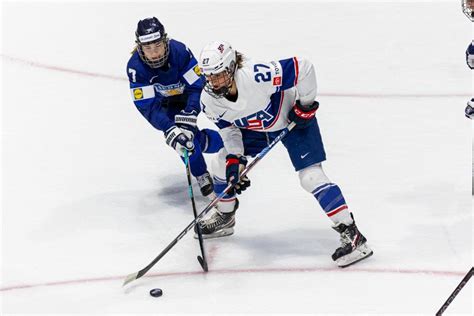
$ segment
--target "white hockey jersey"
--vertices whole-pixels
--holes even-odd
[[[201,97],[201,107],[206,116],[220,128],[220,133],[223,139],[224,145],[228,152],[234,154],[243,154],[244,150],[240,129],[246,129],[264,132],[271,132],[284,129],[288,124],[287,116],[297,98],[304,104],[312,103],[316,96],[317,86],[314,66],[307,60],[295,57],[278,61],[264,62],[258,62],[245,58],[243,62],[243,67],[237,69],[234,75],[234,79],[237,87],[238,95],[236,102],[229,101],[225,98],[216,99],[203,90]]]

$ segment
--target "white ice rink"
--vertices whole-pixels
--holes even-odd
[[[212,2],[13,2],[2,3],[2,156],[2,180],[0,314],[36,313],[91,314],[118,313],[200,313],[204,314],[251,313],[372,314],[434,315],[473,264],[473,221],[471,187],[471,122],[464,117],[464,107],[471,94],[471,74],[464,60],[464,52],[472,38],[470,21],[462,14],[459,0],[443,1],[348,1],[288,2],[284,1]],[[242,195],[234,236],[205,242],[211,272],[203,274],[196,259],[200,247],[189,233],[146,275],[124,290],[122,284],[124,276],[142,269],[172,241],[193,218],[187,187],[185,170],[174,151],[166,146],[162,133],[154,130],[135,108],[130,97],[125,67],[134,43],[134,32],[139,19],[156,15],[164,24],[170,36],[187,44],[197,56],[205,43],[219,38],[231,42],[236,49],[256,59],[270,60],[298,56],[308,57],[316,66],[321,107],[317,113],[328,157],[324,165],[329,178],[340,185],[361,229],[375,253],[370,259],[343,270],[336,267],[330,256],[339,243],[337,234],[313,197],[302,190],[283,145],[278,145],[251,172],[252,187]],[[473,315],[473,279],[446,310],[446,315]],[[165,292],[161,298],[150,297],[147,291],[158,286]],[[200,117],[200,127],[214,127],[204,117]],[[205,207],[204,198],[197,198],[199,210]]]

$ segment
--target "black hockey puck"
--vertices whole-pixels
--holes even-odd
[[[162,289],[158,288],[156,288],[151,290],[150,291],[150,295],[154,297],[158,297],[162,296],[163,292]]]

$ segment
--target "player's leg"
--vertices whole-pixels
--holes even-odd
[[[224,195],[224,197],[217,203],[216,207],[207,214],[199,223],[201,227],[202,234],[205,239],[214,238],[232,235],[234,231],[235,221],[235,213],[239,206],[239,202],[235,195],[235,191],[233,193]],[[214,190],[217,195],[221,194],[227,186],[226,177],[226,161],[227,151],[223,147],[212,161],[211,164],[213,172]]]
[[[210,174],[207,169],[207,165],[203,155],[202,147],[207,146],[207,139],[206,135],[198,130],[195,134],[194,141],[195,150],[194,150],[193,154],[189,157],[189,161],[191,169],[191,173],[196,179],[199,185],[202,195],[205,196],[212,197],[214,191],[214,187],[212,179]]]
[[[338,185],[330,181],[326,175],[320,163],[325,160],[325,155],[324,148],[316,119],[306,128],[302,129],[295,129],[290,132],[287,138],[283,141],[289,153],[292,163],[299,175],[301,185],[305,190],[313,195],[325,213],[334,223],[333,228],[341,235],[341,246],[336,250],[332,256],[333,260],[340,266],[346,266],[363,259],[371,255],[372,251],[366,244],[366,238],[359,232],[347,205],[341,190]]]
[[[204,238],[213,238],[227,236],[233,234],[235,223],[235,213],[239,206],[239,202],[234,191],[225,195],[217,204],[215,210],[213,210],[200,222]],[[215,195],[220,195],[228,185],[226,178],[226,158],[229,153],[223,147],[211,163],[213,175]],[[244,156],[254,156],[268,145],[266,134],[264,133],[242,130],[242,135],[244,147]]]
[[[200,129],[199,141],[201,149],[203,153],[217,153],[222,147],[223,149],[223,143],[222,139],[220,135],[217,131],[209,129],[202,129],[201,131]]]

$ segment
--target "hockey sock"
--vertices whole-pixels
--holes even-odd
[[[234,206],[236,202],[236,198],[235,193],[233,194],[227,194],[218,202],[217,207],[220,212],[225,213],[229,213],[234,211]],[[225,189],[228,185],[225,179],[222,179],[214,175],[213,177],[214,183],[214,190],[216,194],[217,195],[221,194]]]
[[[353,223],[352,219],[344,198],[340,189],[336,184],[332,183],[325,183],[311,192],[318,201],[320,205],[326,214],[335,224],[342,223],[349,225]]]

